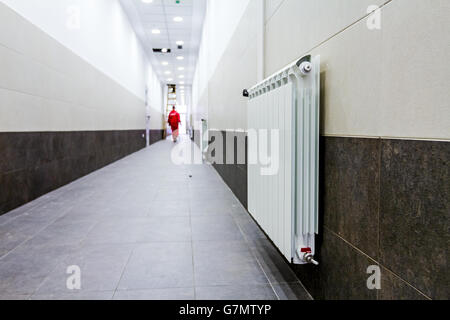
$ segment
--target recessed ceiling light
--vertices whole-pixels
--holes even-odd
[[[180,60],[184,60],[184,57],[183,56],[179,56],[175,59]]]
[[[159,34],[162,32],[158,29],[154,29],[150,32],[152,32],[152,34]]]
[[[167,75],[171,74],[171,71],[165,71],[166,76]]]
[[[166,66],[170,64],[166,61],[165,61],[161,63],[163,64],[161,65]]]
[[[180,86],[180,89],[184,89],[185,87],[184,86]]]
[[[184,75],[180,75],[179,78],[182,79],[184,78]]]
[[[184,45],[184,41],[177,41],[176,44],[180,46],[181,44],[181,46]]]
[[[183,18],[178,16],[179,17],[174,17],[174,19],[172,19],[176,22],[182,22],[183,20]]]
[[[183,67],[179,67],[178,70],[181,71],[185,70],[185,68]]]
[[[182,84],[186,83],[183,81],[178,82],[181,84]]]

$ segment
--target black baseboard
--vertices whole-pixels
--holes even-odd
[[[145,147],[145,130],[130,130],[128,131],[89,131],[67,132],[24,132],[12,133],[8,132],[0,133],[0,215],[5,213],[75,180],[122,158]],[[163,135],[161,130],[153,130],[151,134],[152,143],[161,140]]]

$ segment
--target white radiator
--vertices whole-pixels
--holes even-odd
[[[248,106],[248,203],[249,211],[261,227],[287,259],[295,264],[318,263],[313,259],[315,251],[315,236],[318,232],[318,177],[319,155],[319,110],[320,88],[320,57],[306,56],[248,90],[249,99]]]

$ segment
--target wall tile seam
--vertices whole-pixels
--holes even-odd
[[[357,135],[335,134],[320,134],[321,137],[328,138],[343,138],[366,139],[379,139],[383,141],[390,140],[414,141],[433,142],[439,142],[446,143],[450,142],[450,137],[449,139],[445,138],[441,138],[427,137],[426,138],[412,137],[398,136],[400,137],[390,136],[379,136]]]
[[[329,138],[343,138],[366,139],[371,139],[384,141],[389,140],[415,141],[430,142],[436,142],[449,143],[450,139],[440,138],[427,138],[409,137],[401,136],[403,137],[385,136],[365,136],[357,135],[335,134],[320,134],[320,137]],[[240,129],[209,129],[209,131],[221,132],[246,133],[248,132],[248,129],[244,130]]]
[[[70,133],[89,132],[87,133],[102,132],[108,133],[111,132],[126,132],[139,131],[139,133],[143,130],[142,134],[144,134],[146,129],[145,130],[145,126],[140,128],[125,128],[114,130],[116,129],[101,129],[97,130],[93,129],[68,130],[67,131],[61,130],[52,130],[38,131],[34,130],[26,131],[2,131],[1,127],[0,129],[0,135],[3,134],[31,134],[46,133],[50,134],[51,133]],[[164,131],[164,129],[153,129],[156,130],[160,130]]]
[[[16,17],[21,20],[35,28],[37,31],[56,43],[60,48],[69,52],[75,57],[79,59],[108,79],[109,79],[116,84],[127,91],[134,96],[140,100],[145,102],[145,99],[140,97],[127,88],[114,78],[96,67],[90,62],[86,59],[79,55],[68,47],[63,44],[58,40],[30,21],[29,21],[23,16],[7,5],[0,2],[0,5],[4,5],[8,9],[12,10]],[[23,53],[0,42],[0,46],[8,48],[15,51],[20,54],[27,56],[26,53]],[[141,53],[148,65],[149,63],[141,43],[140,48]],[[46,65],[46,64],[35,59],[32,56],[31,59],[41,64]],[[52,67],[47,65],[47,67],[52,68]]]
[[[265,17],[265,24],[269,23],[269,22],[272,18],[279,10],[283,4],[284,4],[285,0],[282,0],[273,12],[267,19]],[[265,5],[265,12],[267,12],[267,8]],[[260,1],[264,1],[266,0],[262,0]]]
[[[431,298],[414,286],[397,274],[380,262],[373,258],[353,244],[326,226],[324,226],[325,229],[341,240],[350,247],[357,252],[362,255],[366,258],[373,262],[377,265],[383,268],[389,272],[404,283],[413,289],[428,300],[432,300]]]
[[[378,196],[377,207],[378,205],[377,212],[377,251],[376,253],[379,260],[381,256],[381,233],[380,229],[381,225],[380,221],[381,211],[381,187],[382,157],[383,148],[382,139],[380,138],[377,143],[378,143],[378,178],[377,176],[378,184]],[[379,299],[380,294],[378,289],[377,292],[377,299]]]
[[[95,106],[90,106],[83,104],[79,104],[61,99],[60,98],[48,97],[43,96],[29,92],[22,91],[11,88],[0,86],[0,90],[8,91],[37,98],[43,100],[50,101],[54,101],[62,103],[72,107],[84,108],[84,109],[97,111],[100,110],[94,107]],[[143,109],[142,111],[145,112],[144,103],[142,103]],[[105,109],[105,111],[110,111],[112,110]],[[136,109],[138,110],[137,106]]]
[[[66,207],[66,208],[62,210],[62,213],[60,217],[57,217],[53,219],[47,224],[46,223],[44,227],[36,229],[34,233],[23,241],[21,242],[15,247],[0,257],[0,263],[4,262],[2,260],[22,246],[26,243],[32,239],[38,234],[43,231],[59,219],[65,216],[72,208],[70,207]],[[14,219],[18,218],[17,216],[16,218],[12,218]],[[65,256],[61,259],[63,260]],[[38,199],[40,198],[33,200],[34,201]],[[0,217],[2,216],[1,214]]]
[[[44,134],[65,133],[115,133],[119,132],[122,133],[126,132],[133,133],[141,133],[141,130],[145,132],[145,128],[140,128],[136,129],[112,129],[90,130],[69,130],[63,131],[65,130],[58,131],[54,130],[42,131],[8,131],[0,132],[0,136],[2,134]],[[152,132],[152,130],[159,131],[164,131],[164,129],[151,129]]]
[[[413,285],[407,281],[399,275],[384,265],[380,263],[378,263],[379,265],[380,266],[396,278],[409,287],[415,291],[421,296],[425,298],[427,300],[433,300],[432,298],[428,296]]]
[[[25,59],[29,60],[54,72],[68,79],[72,80],[77,81],[74,74],[64,72],[38,59],[33,56],[27,54],[27,53],[19,51],[16,49],[2,43],[0,43],[0,46],[11,51],[16,54],[23,56]],[[84,63],[91,69],[96,72],[107,81],[109,81],[114,85],[119,87],[124,90],[135,98],[145,103],[145,99],[141,98],[118,82],[117,80],[111,77],[81,57],[77,55],[69,49],[63,46],[64,49],[67,50],[77,58],[80,59]]]
[[[317,49],[341,34],[355,26],[367,18],[372,14],[370,12],[359,19],[356,20],[352,23],[342,29],[311,48],[305,51],[301,54],[299,55],[297,59],[293,60],[295,61],[304,56]],[[380,6],[380,10],[384,9],[386,6],[394,0],[387,0],[387,2],[386,2]],[[270,74],[269,74],[265,76],[270,76]]]

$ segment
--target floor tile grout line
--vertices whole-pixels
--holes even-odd
[[[53,272],[57,269],[59,265],[65,258],[69,257],[70,253],[67,253],[62,257],[58,259],[57,260],[53,269],[46,275],[33,292],[34,293],[31,293],[29,298],[31,299],[42,287],[47,280],[49,279]]]
[[[134,253],[134,251],[138,245],[134,245],[132,249],[125,264],[121,273],[121,275],[118,281],[115,290],[114,288],[114,293],[112,297],[113,300],[117,292],[121,282],[125,273],[126,269],[128,266]]]
[[[311,300],[315,300],[314,299],[310,293],[306,288],[302,282],[295,273],[293,273],[296,279],[297,279],[296,283],[299,283],[303,289],[307,294],[310,298]],[[247,235],[243,232],[243,231],[240,225],[236,220],[236,216],[232,215],[233,219],[240,230],[240,231],[244,238],[248,245],[249,243]],[[275,284],[279,285],[280,284],[285,284],[287,283],[276,282]],[[273,287],[272,287],[274,291],[278,298],[278,294],[275,291]],[[256,260],[260,263],[257,257],[254,255]],[[272,286],[270,279],[268,279],[271,284]],[[260,264],[261,268],[263,267]],[[247,215],[249,215],[248,212]],[[264,270],[263,271],[265,274]]]
[[[25,240],[21,242],[15,247],[0,257],[0,262],[1,264],[2,260],[22,246],[26,243],[31,240],[37,235],[43,231],[54,223],[59,219],[65,216],[65,214],[62,215],[58,217],[57,217],[42,228],[37,231],[32,235],[31,236],[26,238]],[[69,208],[71,209],[67,209],[67,211],[68,211],[73,208]]]
[[[119,244],[124,246],[128,245],[128,246],[132,247],[127,260],[124,265],[122,272],[120,273],[120,277],[114,290],[104,290],[105,292],[109,292],[113,293],[113,299],[117,292],[119,292],[120,284],[122,281],[126,270],[129,265],[131,259],[137,247],[142,244],[155,243],[170,243],[174,242],[181,243],[186,243],[190,241],[145,241],[141,242],[124,243],[122,242],[110,243],[111,244]],[[231,218],[238,228],[246,246],[246,248],[257,263],[260,269],[263,273],[267,281],[264,285],[270,285],[275,295],[279,300],[280,298],[274,288],[273,284],[270,280],[261,263],[255,253],[250,246],[250,242],[246,235],[245,235],[241,226],[236,220],[238,216],[231,214],[233,210],[231,208],[226,216]],[[188,211],[189,209],[189,220],[191,231],[190,240],[191,244],[192,256],[192,260],[194,283],[193,287],[195,299],[197,297],[195,278],[195,269],[194,248],[195,242],[193,238],[192,227],[192,213],[191,208],[189,203]],[[67,215],[67,213],[71,211],[70,207],[65,213],[51,221],[48,225],[44,226],[38,233],[40,232],[59,219]],[[49,273],[35,291],[30,295],[30,297],[34,295],[45,282],[50,275]],[[65,257],[70,256],[70,252],[59,259],[54,267],[57,268],[59,263],[64,260]],[[235,204],[240,204],[236,196],[233,193],[229,200],[234,200]],[[196,190],[196,188],[191,186],[188,182],[187,187],[189,191],[188,192]],[[227,185],[220,179],[220,185],[227,188]],[[92,245],[106,245],[109,243],[94,243]],[[189,192],[189,201],[195,196]],[[152,193],[153,198],[148,200],[152,201],[156,197],[156,193]],[[97,224],[98,225],[101,221],[97,221],[92,227],[93,230]],[[84,240],[83,238],[77,246],[78,248],[80,244],[85,244]],[[133,190],[128,187],[126,192],[130,192]],[[211,172],[217,175],[217,173],[213,168]],[[145,217],[149,217],[149,213],[145,213]],[[63,192],[66,193],[71,191],[69,189]],[[96,192],[93,192],[88,195],[91,196]],[[206,242],[212,242],[209,240],[203,240]],[[123,198],[125,193],[121,193],[122,197]],[[88,291],[91,292],[96,292],[101,290],[97,290],[95,291]],[[114,170],[118,170],[115,167]],[[22,242],[18,247],[22,245]],[[263,285],[262,283],[257,285]],[[120,161],[125,159],[121,159]],[[145,183],[144,181],[141,183]],[[98,187],[102,187],[101,185]],[[30,237],[33,238],[34,236]],[[26,242],[27,240],[23,241]]]
[[[243,231],[240,225],[235,221],[234,216],[233,219],[239,230],[240,230],[241,234],[242,235],[250,253],[256,261],[260,269],[263,273],[267,280],[272,290],[277,298],[277,300],[281,300],[274,287],[270,280],[261,263],[251,248],[250,249],[249,242],[247,236]]]
[[[192,266],[193,278],[194,296],[194,300],[198,299],[197,298],[196,281],[195,272],[195,268],[194,249],[193,235],[192,220],[190,208],[190,204],[188,209],[189,211],[189,218],[191,241],[190,240],[191,246],[191,250]]]

